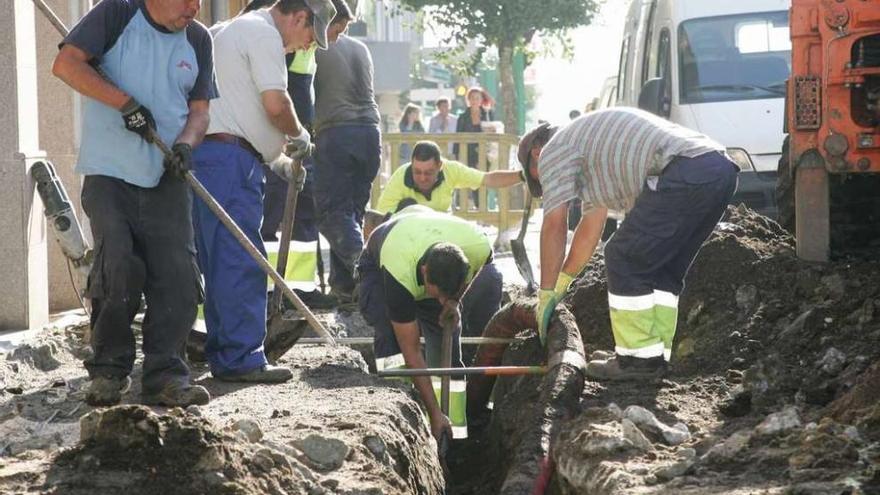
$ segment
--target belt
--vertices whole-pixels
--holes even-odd
[[[228,133],[214,133],[212,134],[207,134],[204,138],[204,140],[221,142],[235,145],[247,151],[253,155],[262,163],[264,163],[262,155],[256,150],[252,144],[245,139]]]

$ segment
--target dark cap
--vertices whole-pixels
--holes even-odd
[[[524,171],[524,174],[532,197],[542,197],[543,192],[540,182],[532,177],[528,171],[531,159],[531,150],[536,144],[542,146],[546,144],[558,129],[546,122],[536,127],[529,132],[520,140],[517,153],[518,159]]]
[[[327,29],[330,24],[336,15],[336,9],[330,0],[303,0],[314,15],[314,23],[313,27],[315,35],[315,41],[320,49],[327,49],[328,44]]]

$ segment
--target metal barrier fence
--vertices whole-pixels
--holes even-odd
[[[496,170],[517,170],[521,167],[516,160],[516,151],[519,137],[511,134],[485,133],[451,133],[439,134],[417,133],[384,133],[383,138],[383,157],[379,172],[372,186],[371,203],[375,207],[382,189],[394,171],[403,164],[408,163],[409,159],[403,160],[399,153],[402,145],[414,146],[418,141],[428,140],[437,143],[445,159],[455,159],[450,151],[455,143],[459,145],[459,154],[457,161],[467,164],[469,156],[469,145],[476,145],[478,154],[478,168],[485,172]],[[493,193],[486,187],[479,188],[477,205],[472,203],[470,191],[460,190],[452,206],[452,214],[462,218],[497,227],[499,235],[495,243],[496,249],[500,247],[501,233],[507,231],[521,222],[524,211],[524,201],[527,196],[525,185],[506,188],[492,189]],[[491,206],[489,200],[494,193],[496,199]]]

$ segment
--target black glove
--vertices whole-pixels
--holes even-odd
[[[171,154],[165,157],[163,164],[166,171],[182,179],[185,178],[186,173],[192,169],[192,147],[186,143],[175,143],[171,149]]]
[[[120,110],[126,129],[139,135],[148,142],[152,142],[152,136],[156,129],[156,125],[151,112],[132,97],[126,103]]]

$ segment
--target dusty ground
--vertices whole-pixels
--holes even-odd
[[[193,367],[196,382],[208,387],[214,400],[208,406],[184,410],[151,409],[133,406],[94,410],[82,401],[86,379],[80,360],[89,352],[81,345],[82,325],[53,329],[40,339],[0,359],[0,493],[53,493],[76,494],[107,493],[152,494],[156,493],[313,494],[441,494],[443,487],[442,474],[419,407],[406,387],[367,375],[365,362],[357,352],[346,348],[329,349],[317,346],[297,346],[279,362],[294,369],[294,379],[286,385],[245,386],[214,381],[203,365]],[[132,389],[124,401],[137,404],[139,393],[136,375]]]
[[[826,265],[812,265],[795,259],[792,239],[774,223],[747,210],[737,210],[716,230],[693,267],[683,296],[672,371],[654,383],[604,384],[588,381],[572,418],[563,418],[552,447],[554,472],[548,494],[873,494],[880,490],[880,259],[843,258]],[[216,398],[208,407],[185,411],[118,407],[88,417],[84,435],[79,421],[94,410],[81,403],[85,378],[80,362],[87,351],[80,343],[82,326],[65,326],[53,330],[23,349],[0,357],[0,493],[117,493],[441,493],[444,485],[425,425],[409,389],[367,376],[363,359],[356,350],[298,346],[281,361],[294,368],[296,377],[289,385],[241,387],[214,382],[201,366],[193,372]],[[454,442],[448,460],[451,470],[447,494],[497,494],[509,456],[536,405],[539,380],[534,377],[500,379],[494,398],[494,417],[483,425],[473,420],[470,440]],[[565,301],[577,318],[587,352],[612,347],[602,260],[598,255]],[[537,364],[543,355],[535,337],[511,345],[503,364]],[[365,336],[357,316],[342,313],[324,317],[335,334]],[[137,401],[136,386],[126,401]],[[510,290],[515,298],[525,297],[520,290]]]

